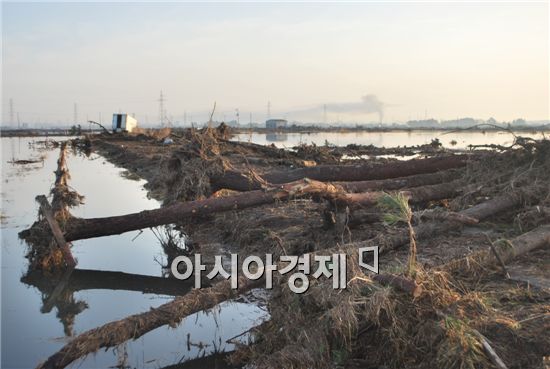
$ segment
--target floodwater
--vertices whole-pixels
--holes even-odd
[[[45,138],[1,138],[2,159],[1,212],[1,368],[31,368],[61,348],[69,337],[132,314],[144,312],[171,300],[175,294],[183,294],[187,289],[173,281],[161,280],[162,270],[160,262],[167,260],[155,235],[149,230],[74,242],[73,252],[78,261],[78,266],[71,276],[67,289],[56,298],[49,299],[57,281],[38,275],[27,275],[26,244],[19,240],[17,233],[27,228],[36,220],[38,207],[34,199],[36,195],[48,194],[53,183],[59,149],[43,151],[34,143]],[[227,302],[206,313],[198,313],[187,318],[176,328],[161,327],[114,350],[101,351],[73,364],[74,368],[104,368],[111,367],[160,368],[188,361],[215,352],[232,351],[235,345],[226,341],[259,324],[269,316],[264,307],[253,303]],[[74,215],[82,217],[110,216],[160,207],[158,202],[148,198],[143,187],[145,182],[126,179],[121,175],[123,171],[96,154],[87,157],[71,155],[67,158],[71,176],[70,185],[85,198],[85,204],[72,210]],[[43,158],[41,163],[24,165],[10,164],[11,160]],[[249,339],[245,333],[236,340],[244,343]]]
[[[372,145],[379,147],[415,146],[430,143],[432,139],[438,138],[445,148],[465,149],[470,145],[488,144],[511,145],[515,139],[509,132],[481,131],[463,131],[459,132],[439,131],[414,131],[369,132],[365,131],[349,132],[322,132],[300,133],[245,133],[234,136],[234,140],[263,144],[273,144],[281,148],[290,148],[302,144],[311,144],[322,145],[329,144],[339,146],[345,146],[349,144]],[[543,138],[543,133],[522,133],[516,135],[533,138]],[[550,132],[546,132],[547,137]]]

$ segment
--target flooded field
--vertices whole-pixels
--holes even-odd
[[[350,144],[365,145],[372,145],[380,147],[414,146],[428,144],[435,138],[439,139],[443,146],[452,149],[464,149],[471,145],[493,144],[506,146],[513,144],[514,136],[507,132],[483,131],[465,131],[461,132],[437,131],[391,131],[389,132],[324,132],[302,133],[243,133],[235,136],[234,140],[264,144],[273,144],[281,148],[288,148],[303,144],[325,145],[325,143],[338,146],[345,146]],[[539,139],[544,138],[544,133],[520,133],[521,136]]]
[[[47,147],[36,138],[2,138],[2,368],[178,368],[227,367],[228,360],[237,367],[280,368],[329,368],[373,362],[369,367],[461,368],[467,361],[483,368],[491,353],[479,346],[488,341],[512,368],[539,368],[550,342],[546,327],[550,297],[548,267],[550,238],[548,181],[550,148],[547,140],[518,139],[511,148],[455,150],[431,142],[433,136],[409,140],[407,149],[355,144],[349,147],[305,144],[288,151],[265,144],[261,135],[249,137],[254,142],[241,142],[224,125],[175,131],[169,129],[85,136]],[[305,276],[309,289],[295,294],[290,273],[274,272],[270,293],[265,293],[266,276],[247,279],[243,269],[236,292],[222,276],[200,289],[190,289],[192,282],[170,278],[165,266],[177,255],[202,256],[206,268],[212,268],[214,256],[226,257],[231,253],[262,258],[270,254],[278,267],[285,266],[282,256],[317,256],[341,254],[345,267],[342,288],[334,289],[334,275]],[[58,204],[56,221],[37,220],[38,206],[34,196],[48,194],[53,188],[52,207]],[[357,257],[358,246],[381,250],[378,273],[363,270]],[[71,274],[70,257],[65,259],[50,234],[57,223],[62,238],[71,242],[78,266]],[[170,248],[167,240],[159,236],[161,227],[168,225],[185,234],[186,250]],[[345,143],[367,143],[347,134],[316,134],[313,139]],[[485,142],[479,133],[456,140],[511,145],[505,136],[494,134]],[[399,146],[390,133],[383,146]],[[284,145],[294,146],[299,137],[291,134]],[[431,339],[417,342],[419,331],[425,332]],[[505,266],[505,279],[496,261]],[[80,194],[85,202],[77,206]]]
[[[55,298],[50,299],[56,283],[39,274],[27,273],[26,245],[18,239],[18,232],[29,227],[37,218],[38,206],[34,199],[36,195],[48,194],[53,184],[56,162],[59,150],[42,150],[37,141],[44,138],[2,138],[2,191],[1,230],[2,335],[1,340],[2,368],[32,368],[65,344],[69,337],[103,324],[165,303],[177,292],[186,293],[189,288],[161,280],[162,271],[159,263],[166,259],[158,240],[150,230],[130,232],[121,235],[73,242],[73,254],[78,260],[78,266],[71,276],[69,287]],[[192,315],[175,329],[163,327],[113,350],[101,351],[75,363],[74,367],[84,368],[115,367],[158,368],[185,362],[215,352],[231,351],[235,345],[226,341],[264,320],[268,315],[263,307],[250,303],[226,302],[210,312]],[[159,202],[147,198],[143,180],[131,180],[123,177],[124,171],[107,162],[103,157],[93,154],[89,157],[71,154],[68,158],[72,187],[85,197],[85,204],[72,210],[74,215],[84,217],[109,216],[159,207]],[[37,163],[23,165],[10,162],[37,158]],[[247,334],[236,340],[247,342]]]

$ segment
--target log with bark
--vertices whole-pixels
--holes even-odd
[[[187,294],[148,312],[137,314],[118,321],[112,322],[83,333],[75,338],[37,368],[63,368],[79,358],[103,348],[114,347],[128,340],[137,338],[159,327],[167,324],[174,325],[190,314],[211,308],[224,301],[237,296],[263,283],[263,278],[253,281],[240,277],[238,290],[232,290],[230,280],[220,282],[207,289],[196,289]],[[504,259],[509,260],[537,248],[550,245],[550,225],[546,225],[522,235],[511,241],[512,247],[506,255]],[[381,274],[373,279],[380,283],[391,285],[396,288],[417,295],[421,292],[418,285],[412,281],[400,276],[387,275]],[[357,244],[351,244],[341,249],[357,248]],[[488,258],[492,255],[488,253]]]
[[[494,246],[498,256],[490,249],[476,252],[469,255],[463,258],[453,260],[439,267],[440,269],[451,270],[461,270],[463,271],[473,269],[479,266],[483,268],[509,262],[515,258],[540,248],[546,247],[550,247],[550,225],[542,225],[509,241],[496,242]]]
[[[265,272],[260,279],[254,280],[239,276],[238,289],[231,289],[231,280],[220,281],[208,289],[195,289],[183,296],[178,297],[172,301],[143,313],[132,315],[126,318],[108,323],[100,327],[89,330],[76,337],[44,362],[38,365],[37,369],[55,369],[64,368],[80,358],[104,348],[115,347],[129,340],[134,340],[155,329],[165,325],[175,326],[184,318],[194,313],[210,309],[222,302],[237,297],[242,294],[265,283]],[[386,274],[379,274],[372,279],[379,283],[391,286],[406,293],[416,296],[421,292],[421,287],[413,281],[401,276]]]
[[[276,184],[288,183],[306,178],[324,182],[332,182],[339,181],[344,182],[388,179],[436,172],[465,166],[470,157],[466,155],[451,155],[453,156],[435,157],[424,159],[414,159],[407,161],[392,162],[384,165],[369,164],[355,165],[323,165],[290,170],[269,172],[261,175],[262,180],[258,180],[238,171],[228,170],[223,175],[211,178],[211,187],[214,192],[221,189],[230,189],[240,191],[247,191],[261,189],[265,183]]]
[[[45,195],[41,195],[36,197],[36,201],[40,204],[40,212],[46,220],[49,226],[58,249],[59,249],[63,256],[66,266],[73,269],[76,265],[76,261],[73,257],[68,243],[65,239],[63,233],[55,219],[53,211]],[[56,251],[53,248],[52,251]]]
[[[108,323],[102,326],[85,332],[74,338],[60,350],[37,367],[43,369],[64,368],[76,360],[102,348],[114,347],[132,339],[136,339],[157,328],[166,325],[175,326],[184,318],[194,313],[212,308],[222,302],[234,298],[247,291],[262,284],[260,280],[251,281],[241,276],[239,280],[239,288],[235,290],[231,289],[231,280],[219,282],[210,288],[193,290],[187,294],[167,303],[143,313],[133,315],[126,318]]]
[[[459,212],[453,217],[451,217],[444,221],[437,220],[424,222],[414,227],[415,234],[417,240],[427,239],[438,234],[444,234],[462,227],[464,223],[463,219],[468,219],[481,221],[500,213],[522,205],[523,194],[519,191],[510,194],[498,196],[494,198]],[[379,253],[383,253],[400,247],[409,243],[410,239],[408,230],[403,229],[391,235],[381,234],[371,239],[348,244],[340,249],[329,249],[320,251],[324,254],[328,254],[342,250],[348,253],[354,253],[358,247],[379,246]],[[371,214],[372,220],[379,219],[379,218]]]
[[[376,205],[380,197],[386,194],[382,192],[347,193],[340,186],[307,179],[274,187],[268,190],[256,190],[225,197],[217,197],[176,204],[158,209],[144,211],[137,213],[111,217],[84,219],[74,217],[67,222],[65,238],[70,241],[119,234],[130,231],[162,225],[180,222],[192,218],[220,212],[243,209],[306,196],[317,196],[325,198],[335,203],[353,207],[367,207]],[[423,202],[453,197],[461,191],[458,182],[452,185],[443,184],[414,188],[407,191],[412,202]]]
[[[375,190],[397,190],[405,188],[420,187],[420,186],[433,185],[451,181],[458,179],[461,175],[460,171],[454,170],[448,170],[431,173],[420,174],[402,177],[377,180],[373,180],[349,182],[332,182],[336,185],[340,185],[346,192],[363,192]]]

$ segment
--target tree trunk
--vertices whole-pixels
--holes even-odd
[[[432,173],[421,174],[404,177],[394,178],[379,180],[374,180],[350,182],[333,182],[333,184],[341,186],[346,192],[363,192],[375,190],[396,190],[404,188],[418,187],[422,186],[439,184],[445,182],[446,182],[460,178],[460,172],[449,170]]]
[[[407,161],[401,161],[380,165],[373,164],[351,165],[324,165],[312,167],[300,168],[292,170],[268,172],[260,176],[269,184],[279,184],[288,183],[306,178],[323,182],[346,181],[356,181],[377,180],[402,177],[420,174],[431,173],[465,166],[469,157],[465,155],[454,155],[442,157],[436,157],[424,159],[414,159]],[[222,176],[210,178],[213,192],[225,188],[240,191],[245,191],[261,189],[263,184],[258,181],[250,178],[244,174],[236,171],[226,171]]]
[[[113,347],[132,339],[136,339],[157,328],[167,324],[174,326],[184,318],[194,313],[212,308],[222,302],[235,297],[261,284],[261,279],[252,281],[243,277],[239,278],[239,288],[235,290],[231,289],[231,280],[222,281],[207,289],[195,289],[184,296],[178,297],[172,301],[143,313],[136,314],[120,320],[111,322],[83,333],[73,339],[60,350],[36,368],[44,369],[63,368],[79,358],[103,348]]]
[[[166,325],[175,326],[184,318],[194,313],[212,308],[222,302],[238,296],[253,288],[260,287],[265,281],[263,277],[253,281],[240,276],[237,290],[231,289],[231,281],[229,280],[219,282],[207,289],[195,289],[184,296],[178,297],[172,301],[146,312],[129,316],[120,320],[108,323],[100,327],[84,332],[75,338],[37,367],[37,369],[49,369],[64,368],[79,358],[104,348],[114,347],[132,339],[134,340],[159,327]],[[421,292],[421,287],[413,281],[401,276],[386,274],[379,274],[372,279],[383,285],[388,285],[417,297]]]
[[[201,200],[175,204],[167,207],[130,214],[110,217],[86,219],[74,218],[67,222],[65,238],[71,241],[117,234],[140,229],[179,222],[187,218],[202,216],[219,212],[243,209],[295,198],[314,195],[325,198],[337,204],[342,204],[352,207],[367,207],[374,206],[385,193],[381,192],[354,193],[350,194],[345,192],[340,186],[335,186],[329,183],[309,180],[302,180],[282,185],[267,191],[259,190],[251,191],[231,196]],[[453,197],[459,192],[459,186],[446,184],[437,185],[415,188],[408,191],[412,202],[422,202]]]
[[[505,195],[499,196],[487,201],[457,213],[459,217],[463,216],[481,221],[491,216],[518,206],[522,203],[522,198],[521,193],[513,193]],[[360,247],[375,246],[379,246],[379,253],[383,253],[400,247],[410,242],[408,230],[403,229],[392,235],[383,234],[368,240],[348,244],[343,250],[350,254],[355,254],[355,250]],[[430,221],[422,223],[414,228],[417,240],[427,239],[437,234],[443,234],[455,229],[462,227],[463,221],[458,221],[449,220],[445,221]],[[335,252],[339,249],[328,249],[320,251],[322,254]]]
[[[40,203],[40,211],[45,218],[49,226],[53,236],[54,240],[62,254],[67,267],[72,268],[76,267],[76,262],[72,255],[69,245],[65,239],[63,233],[54,217],[52,209],[45,195],[40,195],[36,197],[36,201]]]
[[[519,236],[508,242],[500,243],[495,243],[495,248],[502,262],[506,263],[517,257],[539,248],[550,246],[550,225],[543,225],[534,229]],[[440,267],[440,269],[451,270],[470,270],[479,266],[484,269],[489,266],[497,265],[500,261],[490,249],[473,253],[463,258],[453,260],[446,264]]]

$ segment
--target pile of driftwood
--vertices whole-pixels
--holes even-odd
[[[321,207],[320,222],[327,235],[337,231],[343,218],[343,228],[357,235],[346,242],[318,244],[310,254],[348,253],[348,287],[340,296],[324,280],[312,281],[309,292],[299,298],[289,292],[284,277],[277,281],[270,306],[272,320],[258,330],[258,343],[238,351],[233,357],[235,362],[256,364],[261,367],[320,367],[366,365],[367,357],[371,364],[395,367],[425,367],[474,368],[486,365],[504,368],[505,364],[475,319],[485,319],[484,325],[502,318],[503,314],[479,310],[470,293],[464,290],[472,275],[484,278],[516,257],[550,245],[550,227],[544,214],[537,223],[524,224],[516,237],[443,264],[426,268],[417,263],[417,252],[422,253],[423,241],[501,216],[514,218],[537,206],[548,207],[550,200],[550,147],[548,141],[528,141],[504,153],[438,154],[432,157],[380,164],[366,161],[356,165],[317,165],[291,169],[261,170],[248,166],[238,168],[224,158],[226,148],[236,145],[208,129],[202,132],[188,132],[189,139],[167,161],[170,168],[185,172],[187,163],[201,162],[202,169],[214,163],[222,166],[208,173],[208,192],[191,201],[177,201],[158,209],[110,217],[85,219],[72,217],[67,207],[79,204],[81,198],[68,188],[64,146],[62,146],[51,207],[44,196],[37,197],[44,219],[20,235],[32,244],[49,229],[53,237],[45,250],[31,252],[35,266],[46,268],[65,266],[70,271],[76,267],[68,246],[70,241],[116,234],[169,224],[209,223],[214,215],[241,213],[305,199]],[[241,276],[238,290],[232,290],[230,281],[220,281],[207,288],[193,290],[157,308],[119,320],[80,334],[42,364],[40,368],[62,368],[90,353],[135,339],[163,325],[173,326],[189,315],[212,307],[262,285],[263,280],[249,280]],[[382,257],[398,258],[402,248],[408,260],[407,267],[367,275],[357,264],[356,249],[367,246],[379,246]],[[266,155],[281,154],[279,149],[247,144]],[[294,252],[283,244],[289,240],[283,236],[278,242],[285,254]],[[370,237],[364,237],[369,226],[377,231]],[[378,354],[360,352],[376,348]],[[265,253],[273,250],[256,248]]]

